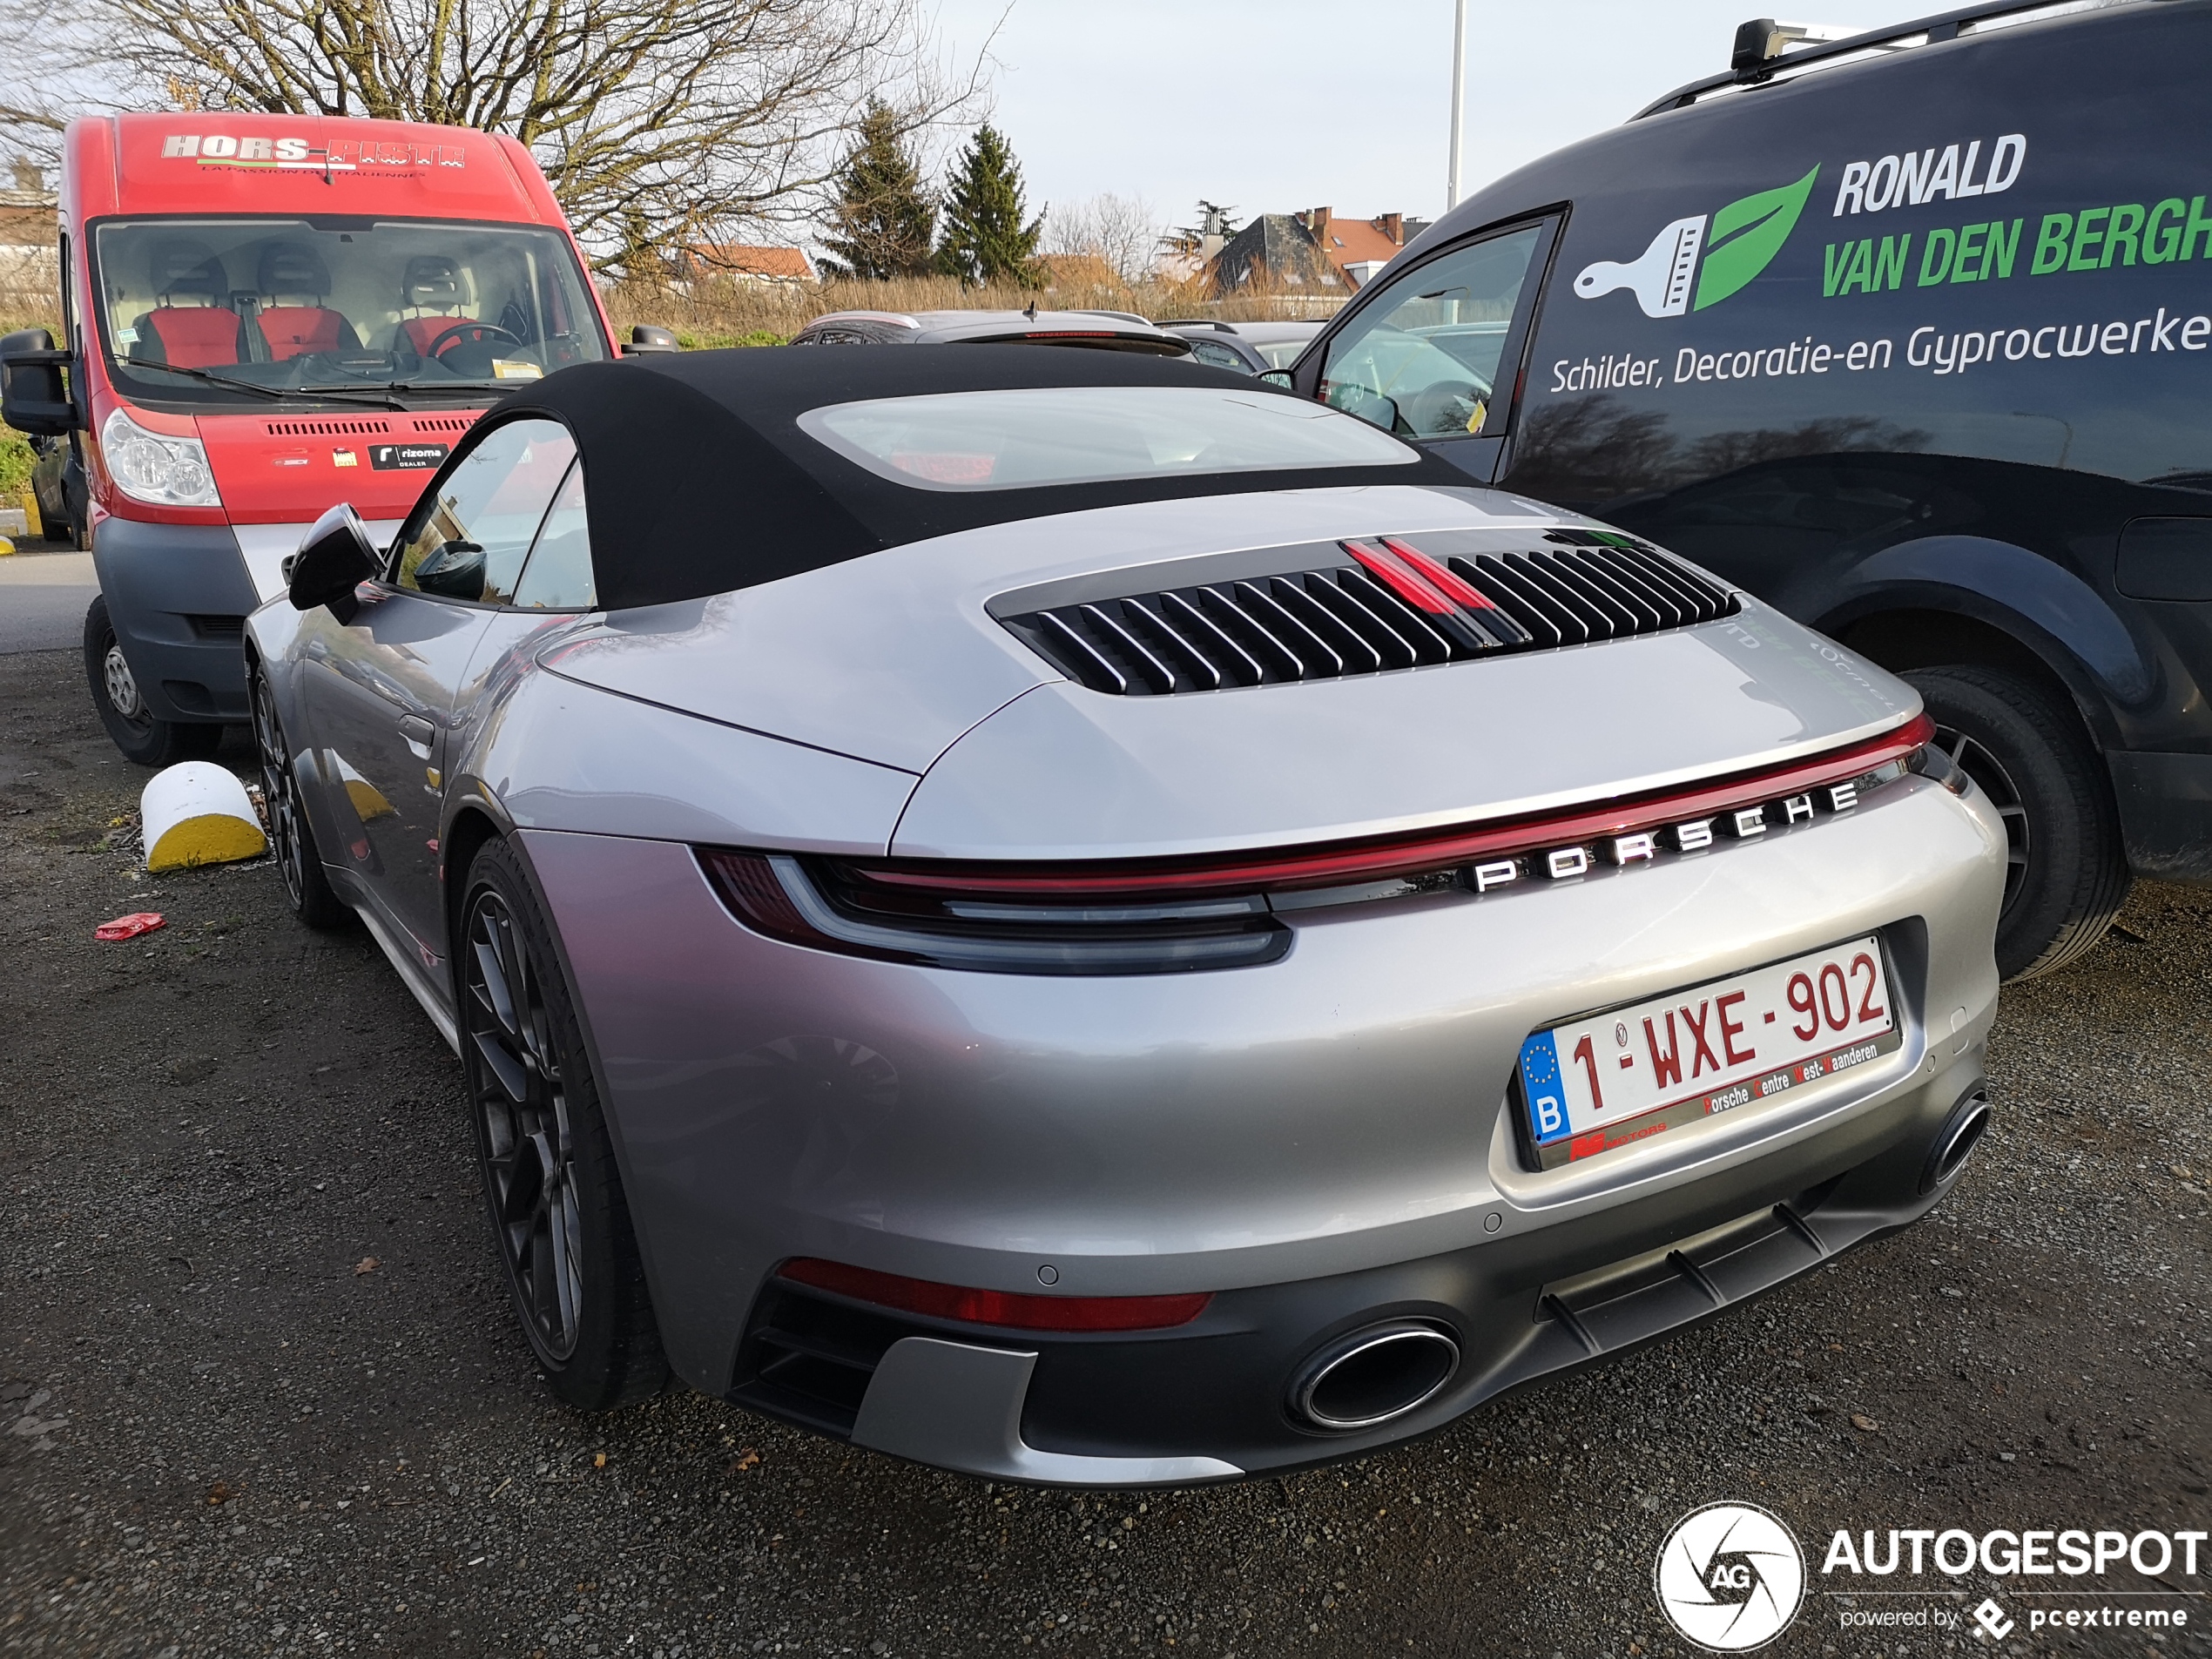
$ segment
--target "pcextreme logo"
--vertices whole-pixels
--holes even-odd
[[[1629,263],[1600,260],[1588,265],[1575,277],[1574,289],[1581,299],[1595,299],[1624,287],[1631,290],[1647,317],[1676,317],[1716,304],[1741,289],[1765,270],[1793,231],[1821,168],[1817,165],[1796,181],[1739,199],[1712,213],[1681,218],[1660,230],[1641,257]]]

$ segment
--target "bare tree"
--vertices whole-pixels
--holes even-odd
[[[74,69],[67,91],[82,106],[92,64],[106,65],[111,106],[227,109],[369,117],[458,125],[509,133],[532,148],[580,235],[604,262],[636,277],[692,241],[751,223],[797,220],[816,206],[870,95],[897,107],[908,126],[975,111],[988,55],[961,76],[938,62],[917,0],[0,0],[0,17],[15,40],[44,39],[49,57]],[[0,71],[0,113],[34,139],[70,111],[52,84],[22,83],[11,67]]]
[[[1143,198],[1103,193],[1068,208],[1054,208],[1048,213],[1045,237],[1046,252],[1057,254],[1089,254],[1099,258],[1126,282],[1134,283],[1150,279],[1161,233],[1157,213]]]

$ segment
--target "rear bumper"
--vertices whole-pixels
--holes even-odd
[[[243,621],[260,602],[233,532],[227,526],[146,523],[109,516],[98,524],[92,542],[95,569],[113,626],[142,698],[158,718],[185,723],[239,722],[248,718],[244,669]]]
[[[1782,1158],[1614,1211],[1568,1242],[1541,1230],[1359,1273],[1222,1292],[1192,1325],[1144,1336],[1072,1337],[961,1326],[887,1312],[779,1280],[762,1297],[730,1397],[740,1404],[890,1453],[987,1477],[1087,1487],[1178,1484],[1289,1470],[1359,1454],[1435,1430],[1498,1393],[1619,1354],[1723,1312],[1922,1217],[1957,1177],[1923,1191],[1930,1149],[1961,1099],[1980,1090],[1979,1044],[1935,1077]],[[1461,1353],[1457,1372],[1428,1403],[1375,1429],[1332,1434],[1300,1423],[1291,1406],[1292,1385],[1316,1355],[1366,1327],[1406,1319],[1447,1332]]]
[[[693,1386],[898,1454],[982,1475],[1082,1484],[1170,1482],[1299,1467],[1426,1432],[1500,1391],[1707,1316],[1924,1213],[1926,1151],[1959,1099],[1976,1086],[1998,988],[1992,950],[2005,842],[1987,803],[1908,778],[1851,814],[1703,853],[1521,893],[1443,894],[1299,914],[1293,950],[1271,966],[1184,975],[1079,979],[962,973],[826,954],[753,934],[723,910],[685,846],[532,829],[517,837],[550,904],[589,1032],[670,1359]],[[1905,1029],[1901,1049],[1770,1102],[1547,1171],[1523,1159],[1507,1082],[1527,1032],[1878,930],[1888,945]],[[1197,1322],[1159,1333],[1053,1337],[923,1320],[792,1288],[775,1269],[799,1255],[953,1285],[1086,1297],[1213,1292]],[[1449,1329],[1461,1358],[1444,1392],[1379,1428],[1337,1436],[1300,1428],[1286,1408],[1291,1380],[1317,1348],[1351,1331],[1405,1317]]]

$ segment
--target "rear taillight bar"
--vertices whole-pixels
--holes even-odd
[[[1010,1329],[1071,1332],[1122,1332],[1176,1328],[1195,1320],[1212,1299],[1211,1292],[1123,1297],[1044,1296],[957,1286],[883,1272],[818,1258],[792,1258],[777,1269],[777,1278],[860,1301],[936,1318]]]
[[[840,867],[855,883],[938,899],[998,897],[1031,901],[1215,893],[1257,894],[1348,885],[1420,874],[1697,819],[1851,780],[1913,755],[1933,736],[1932,724],[1924,713],[1876,738],[1816,758],[1690,786],[1492,824],[1347,845],[1211,858],[1066,865],[961,863],[844,863]]]

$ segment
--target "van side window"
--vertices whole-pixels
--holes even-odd
[[[513,603],[519,609],[590,610],[596,603],[581,460],[572,464],[540,531],[516,588]]]
[[[1405,272],[1330,344],[1323,371],[1322,396],[1328,404],[1408,438],[1460,437],[1497,429],[1490,415],[1500,361],[1540,239],[1540,226],[1526,226],[1455,249]]]
[[[551,420],[527,419],[508,422],[485,435],[437,485],[435,497],[419,504],[401,535],[395,582],[403,590],[487,604],[510,604],[516,580],[555,496],[577,455],[574,439],[563,426]]]

